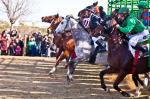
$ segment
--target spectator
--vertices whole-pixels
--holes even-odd
[[[15,49],[15,55],[17,56],[21,56],[22,55],[21,51],[23,50],[21,48],[18,44]]]
[[[18,31],[15,30],[11,31],[10,36],[11,37],[15,39],[17,36],[17,32]]]
[[[17,56],[19,55],[19,56],[23,55],[23,47],[24,45],[22,40],[20,40],[22,39],[18,37],[17,39],[16,37],[15,44],[16,42],[15,51],[16,52],[17,49]],[[15,53],[15,54],[16,54],[16,53]]]
[[[0,39],[1,45],[1,49],[0,47],[1,51],[1,55],[7,55],[7,39],[6,35],[5,30],[4,30],[1,35]]]
[[[28,47],[29,55],[31,56],[35,56],[36,54],[36,45],[35,38],[32,37],[29,41],[28,43]]]
[[[15,56],[15,50],[16,44],[14,39],[12,39],[9,45],[8,50],[8,54],[13,56],[14,54]]]

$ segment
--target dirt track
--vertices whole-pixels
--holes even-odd
[[[119,99],[120,95],[112,89],[112,82],[113,78],[110,78],[113,76],[105,76],[107,85],[111,88],[112,93],[107,93],[103,91],[100,87],[99,79],[98,77],[99,71],[103,69],[104,67],[96,65],[80,64],[77,68],[75,74],[74,81],[69,85],[67,85],[65,77],[66,73],[66,71],[63,66],[63,63],[60,64],[58,69],[54,76],[52,77],[49,76],[48,73],[50,69],[54,64],[55,60],[54,58],[50,58],[30,57],[15,57],[1,56],[0,61],[0,98],[5,99],[21,99],[19,98],[28,99],[112,99],[113,96],[114,98],[115,99]],[[128,84],[123,82],[122,87],[125,91],[126,90],[130,88],[123,86]],[[146,93],[150,95],[150,93]]]

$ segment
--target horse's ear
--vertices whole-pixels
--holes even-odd
[[[57,13],[58,18],[59,17],[59,13]]]
[[[45,17],[41,17],[42,23],[44,19],[44,18]]]
[[[59,16],[58,12],[55,16],[55,18],[58,18]]]

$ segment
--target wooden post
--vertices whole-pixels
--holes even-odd
[[[26,54],[27,44],[27,37],[29,36],[25,35],[24,38],[24,43],[23,52],[23,56],[27,55]]]

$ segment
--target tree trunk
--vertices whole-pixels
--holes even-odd
[[[13,29],[13,23],[10,23],[10,31],[14,30]]]
[[[24,37],[24,43],[23,52],[23,56],[26,56],[28,54],[26,53],[27,47],[27,40],[28,36],[26,34]]]

